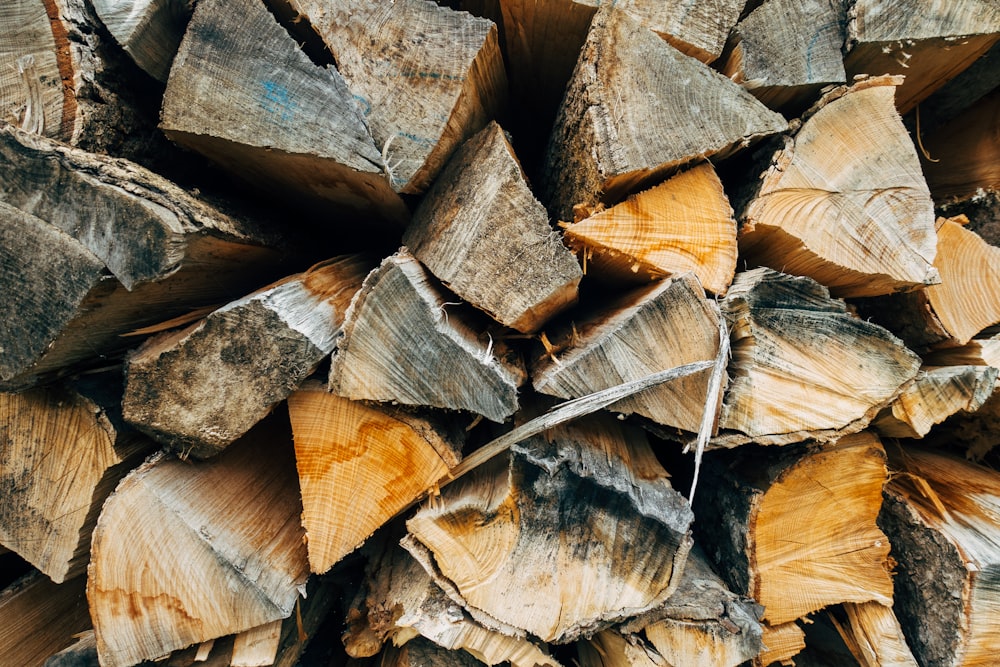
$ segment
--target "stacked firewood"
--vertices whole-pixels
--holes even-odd
[[[1000,52],[1000,7],[992,0],[720,0],[709,4],[668,0],[454,0],[14,0],[0,6],[0,206],[0,560],[0,665],[474,665],[632,667],[771,665],[953,666],[990,664],[1000,649]]]

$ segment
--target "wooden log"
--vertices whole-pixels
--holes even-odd
[[[866,603],[846,603],[842,605],[844,620],[838,621],[838,615],[833,611],[828,612],[832,621],[854,657],[862,667],[919,667],[905,639],[902,630],[891,608],[876,602]]]
[[[186,457],[206,458],[217,454],[245,433],[280,402],[286,399],[335,347],[348,306],[374,262],[362,256],[352,255],[336,257],[228,304],[187,328],[154,336],[128,357],[125,370],[126,382],[122,404],[125,418],[133,425]]]
[[[991,48],[957,76],[949,81],[919,105],[920,126],[923,133],[931,132],[948,123],[968,109],[1000,85],[1000,42],[996,42]],[[916,133],[917,107],[907,117],[907,125]]]
[[[917,375],[914,381],[887,407],[882,410],[871,423],[872,428],[884,437],[909,438],[923,438],[934,425],[959,412],[968,413],[976,412],[995,391],[999,370],[990,366],[965,365],[961,366],[925,366]]]
[[[494,23],[423,0],[400,0],[387,5],[356,0],[280,0],[299,16],[306,18],[328,46],[355,99],[381,153],[389,183],[398,192],[415,195],[425,191],[458,146],[503,111],[506,104],[507,82]]]
[[[1000,246],[1000,189],[985,189],[967,198],[947,202],[941,205],[940,209],[941,217],[953,218],[963,215],[970,221],[965,227],[981,236],[988,244],[995,246]]]
[[[514,667],[561,667],[560,663],[549,655],[546,647],[537,645],[533,640],[500,633],[483,627],[439,588],[420,564],[396,544],[385,543],[384,547],[373,549],[374,555],[366,569],[365,588],[347,613],[348,628],[343,638],[347,654],[356,658],[373,656],[382,651],[387,641],[403,646],[417,637],[423,637],[441,647],[454,651],[463,651],[490,666],[508,662]]]
[[[331,204],[347,213],[352,224],[397,234],[408,213],[385,176],[386,164],[342,78],[335,69],[314,65],[260,0],[210,0],[198,3],[171,70],[163,100],[161,128],[173,142],[200,153],[253,184],[308,209],[321,212],[327,220]],[[350,239],[352,228],[341,222],[338,230]]]
[[[191,3],[180,0],[141,0],[133,2],[121,2],[114,0],[92,0],[94,11],[109,32],[124,50],[143,71],[161,82],[167,81],[173,59],[178,50],[193,8]]]
[[[793,621],[775,626],[764,624],[763,638],[764,650],[753,660],[753,667],[766,667],[778,664],[788,666],[797,664],[793,659],[806,647],[805,633],[797,622]]]
[[[630,196],[623,202],[594,214],[567,227],[565,233],[566,243],[581,257],[588,274],[616,283],[641,283],[684,272],[693,272],[706,290],[717,295],[724,295],[735,274],[737,256],[736,223],[721,181],[710,162],[702,162],[645,191]]]
[[[1000,8],[988,0],[962,0],[931,11],[918,0],[895,0],[891,3],[872,0],[853,0],[849,5],[845,68],[850,79],[859,74],[902,74],[906,77],[896,94],[896,107],[905,114],[945,83],[966,68],[1000,39]]]
[[[421,509],[407,523],[408,535],[403,544],[452,598],[485,627],[521,636],[527,633],[546,642],[567,643],[605,628],[628,617],[659,606],[676,589],[691,542],[689,528],[692,517],[688,504],[671,486],[641,431],[627,428],[611,417],[594,416],[551,430],[547,437],[533,437],[511,448],[510,460],[495,459],[442,490],[441,502]]]
[[[563,221],[573,220],[573,206],[617,203],[627,194],[649,187],[683,165],[710,157],[718,160],[761,137],[783,131],[787,126],[783,118],[767,109],[743,89],[700,62],[674,49],[624,13],[606,6],[597,12],[556,120],[546,156],[541,188],[552,216]]]
[[[73,635],[75,642],[68,647],[52,655],[43,663],[43,667],[100,667],[96,647],[96,640],[93,630],[91,629]]]
[[[78,577],[60,584],[54,583],[46,576],[36,571],[23,577],[0,593],[0,623],[4,629],[0,634],[0,664],[23,667],[41,667],[49,657],[73,644],[75,634],[88,630],[91,625],[85,593],[85,577]]]
[[[323,573],[358,547],[380,527],[427,492],[459,462],[465,433],[446,428],[435,420],[388,407],[351,401],[332,394],[317,383],[305,384],[287,399],[293,432],[303,507],[302,523],[306,533],[310,566],[313,572]]]
[[[729,37],[725,52],[718,66],[721,72],[743,86],[770,108],[786,111],[789,115],[797,115],[811,104],[823,87],[847,82],[841,52],[846,36],[846,14],[844,4],[839,0],[768,0],[752,11],[736,25]]]
[[[239,632],[292,615],[309,573],[300,520],[301,511],[288,425],[275,414],[212,460],[194,464],[158,454],[127,476],[106,503],[94,533],[86,589],[103,667],[132,665],[202,641]]]
[[[518,409],[516,389],[525,379],[518,362],[509,360],[507,347],[489,333],[480,335],[458,309],[453,307],[455,297],[445,294],[407,249],[403,249],[387,259],[368,276],[346,315],[343,337],[331,364],[329,383],[333,393],[355,400],[396,401],[405,405],[419,405],[474,412],[501,423]]]
[[[721,308],[731,330],[732,352],[729,374],[733,377],[724,399],[719,423],[720,433],[712,442],[713,446],[733,446],[747,442],[763,444],[784,444],[810,439],[828,441],[864,429],[883,407],[889,405],[918,373],[920,359],[884,328],[848,314],[844,302],[830,298],[826,289],[809,278],[796,278],[764,268],[738,274]]]
[[[879,522],[891,540],[893,557],[897,562],[895,578],[895,610],[909,645],[920,664],[940,666],[987,664],[995,661],[1000,619],[996,597],[1000,549],[997,499],[1000,495],[1000,479],[997,472],[946,453],[908,447],[891,457],[892,476],[885,490],[885,501]]]
[[[531,374],[534,388],[538,392],[563,398],[575,398],[659,371],[698,361],[714,360],[718,353],[720,316],[715,304],[708,300],[697,281],[691,274],[683,274],[632,291],[617,301],[606,305],[597,314],[585,315],[580,322],[554,334],[551,348],[536,355]],[[662,384],[611,405],[608,409],[624,414],[636,413],[663,425],[698,433],[709,391],[711,368],[676,381]]]
[[[914,146],[893,105],[893,93],[900,79],[882,76],[830,91],[804,116],[805,120],[773,156],[749,200],[737,207],[741,224],[739,243],[741,255],[752,265],[763,265],[792,274],[808,276],[829,287],[834,296],[872,296],[908,290],[939,282],[934,266],[935,246],[933,207]]]
[[[0,542],[16,552],[58,584],[84,573],[90,552],[90,537],[102,505],[121,478],[153,449],[153,444],[123,424],[120,409],[121,383],[118,369],[14,394],[0,393],[0,488],[4,489],[4,502],[0,507]]]
[[[41,377],[121,351],[131,342],[120,335],[203,306],[237,297],[287,270],[286,266],[304,254],[265,224],[229,215],[204,203],[164,179],[133,164],[101,157],[2,125],[0,134],[0,197],[3,219],[2,281],[6,292],[17,296],[0,307],[3,321],[18,324],[4,329],[0,345],[5,352],[0,362],[0,386],[7,389],[27,386]]]
[[[578,287],[582,274],[579,265],[550,227],[544,207],[534,198],[511,146],[499,125],[492,123],[464,144],[455,154],[416,210],[403,238],[404,243],[421,263],[462,299],[486,312],[503,325],[528,333],[536,331],[552,316],[576,302]]]
[[[868,432],[848,436],[820,448],[740,449],[726,457],[720,453],[705,460],[702,502],[699,506],[699,539],[734,592],[751,596],[765,607],[763,618],[773,627],[791,622],[833,603],[877,601],[891,606],[893,593],[889,559],[889,541],[875,524],[881,505],[881,489],[887,478],[885,454],[878,437]]]
[[[420,638],[416,638],[399,647],[388,645],[384,649],[379,662],[379,667],[477,667],[483,664],[467,652],[461,651],[446,650],[427,640]]]

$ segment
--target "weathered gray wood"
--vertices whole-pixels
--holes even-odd
[[[714,360],[719,348],[719,313],[714,303],[705,298],[703,290],[692,274],[683,274],[633,291],[622,298],[576,320],[572,327],[553,333],[551,349],[537,352],[532,368],[532,382],[536,391],[563,398],[574,398],[661,370],[699,361]],[[612,405],[609,409],[625,414],[637,413],[663,425],[679,428],[693,433],[699,431],[709,386],[710,369],[669,383],[665,383]]]
[[[363,0],[282,0],[298,15],[308,20],[329,48],[381,153],[387,178],[395,191],[414,195],[424,192],[460,144],[485,126],[505,108],[507,81],[500,52],[497,29],[492,22],[424,0],[397,0],[391,3],[374,3]]]
[[[297,255],[281,235],[258,222],[232,217],[207,205],[166,180],[134,164],[108,159],[22,132],[8,125],[0,128],[0,200],[4,213],[2,260],[5,292],[13,296],[4,301],[0,367],[0,387],[11,388],[31,384],[37,377],[118,352],[131,342],[120,335],[207,304],[229,300],[280,274]]]
[[[575,303],[582,272],[576,260],[549,225],[544,207],[534,198],[512,148],[499,125],[491,123],[458,150],[414,213],[402,240],[418,260],[462,299],[486,312],[503,325],[528,333],[536,331],[553,315]]]
[[[404,204],[392,190],[385,173],[386,164],[344,80],[335,69],[314,65],[260,0],[205,0],[198,4],[173,65],[164,96],[161,127],[172,141],[202,154],[236,174],[266,190],[329,215],[331,204],[343,214],[337,230],[350,237],[353,225],[363,226],[381,223],[383,228],[395,231],[407,215]]]
[[[375,262],[362,256],[340,256],[219,308],[202,320],[182,330],[155,336],[128,357],[123,408],[126,419],[133,425],[184,456],[205,458],[216,454],[245,433],[281,401],[287,398],[336,346],[347,307]]]
[[[849,314],[843,301],[831,299],[826,289],[808,278],[795,278],[765,268],[739,274],[721,307],[731,329],[733,358],[728,370],[732,380],[724,399],[720,420],[720,435],[711,442],[715,446],[732,446],[743,443],[782,444],[809,439],[831,440],[864,429],[881,409],[893,401],[919,371],[920,359],[885,329]]]
[[[344,326],[344,336],[332,361],[329,379],[331,390],[344,397],[469,411],[502,423],[518,409],[517,388],[525,378],[519,360],[508,359],[508,348],[485,329],[474,329],[465,313],[455,306],[455,297],[444,292],[407,249],[403,248],[370,274],[349,308]]]
[[[187,0],[91,0],[95,12],[109,32],[140,68],[159,81],[166,83],[173,59],[178,49],[192,12],[193,4]]]
[[[693,517],[687,502],[673,490],[641,431],[627,427],[608,415],[595,415],[511,447],[509,460],[497,459],[442,490],[441,500],[421,509],[406,523],[409,534],[403,544],[452,598],[484,626],[521,637],[528,633],[542,640],[560,643],[574,640],[661,604],[677,587],[690,544],[689,527]]]
[[[573,206],[615,203],[628,194],[653,184],[684,164],[712,156],[720,159],[761,137],[783,131],[787,125],[782,117],[767,109],[742,88],[700,62],[675,49],[625,14],[607,6],[597,11],[558,115],[545,159],[545,172],[540,186],[551,215],[561,220],[573,220]]]

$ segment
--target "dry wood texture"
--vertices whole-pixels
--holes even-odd
[[[122,2],[118,0],[92,0],[94,11],[108,31],[140,68],[159,81],[166,83],[173,59],[178,49],[194,5],[184,0],[140,0],[133,2]]]
[[[917,667],[918,664],[906,642],[903,632],[891,608],[877,602],[845,603],[843,607],[845,620],[841,622],[836,622],[836,616],[830,616],[835,620],[836,627],[853,655],[861,667]]]
[[[91,625],[85,591],[86,580],[82,576],[58,585],[41,573],[35,572],[20,579],[0,594],[0,623],[4,629],[0,634],[0,664],[23,667],[41,667],[49,657],[74,643],[74,634],[87,631]]]

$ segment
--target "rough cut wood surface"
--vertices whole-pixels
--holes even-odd
[[[738,214],[741,224],[739,243],[741,256],[753,265],[764,265],[788,273],[808,276],[829,287],[834,296],[872,296],[908,290],[938,282],[937,272],[932,265],[935,257],[934,212],[930,194],[921,171],[916,149],[892,103],[898,78],[881,77],[829,91],[810,112],[803,123],[775,153],[754,194]]]
[[[724,295],[734,276],[737,260],[736,223],[721,181],[710,162],[703,162],[672,177],[663,183],[629,197],[624,201],[606,210],[601,210],[565,228],[565,241],[579,256],[588,275],[615,282],[640,283],[688,271],[693,272],[706,290],[717,295]]]
[[[39,572],[33,572],[20,579],[0,594],[0,624],[5,629],[0,634],[0,664],[22,667],[43,667],[49,657],[73,644],[75,634],[87,631],[91,625],[85,591],[86,578],[81,576],[58,585]]]
[[[552,316],[576,302],[579,283],[582,277],[579,265],[550,226],[545,209],[534,197],[516,156],[501,127],[493,122],[461,146],[416,210],[402,241],[430,271],[462,299],[486,312],[503,325],[528,333],[536,331]]]
[[[193,4],[182,0],[139,0],[131,2],[122,2],[118,0],[91,0],[95,12],[109,32],[142,70],[161,82],[167,82],[171,64],[180,44],[192,12]]]
[[[182,455],[204,458],[217,454],[251,428],[300,385],[333,350],[337,342],[349,303],[375,262],[368,257],[351,255],[334,258],[219,308],[200,321],[184,329],[155,336],[128,357],[125,370],[126,382],[122,406],[126,418],[130,423]]]
[[[891,608],[877,602],[847,603],[842,605],[846,621],[835,625],[860,667],[919,667],[906,641],[902,629]]]
[[[790,665],[794,662],[793,658],[806,648],[805,633],[799,623],[793,622],[772,626],[765,624],[763,638],[765,649],[753,660],[753,667],[768,667],[775,664]]]

